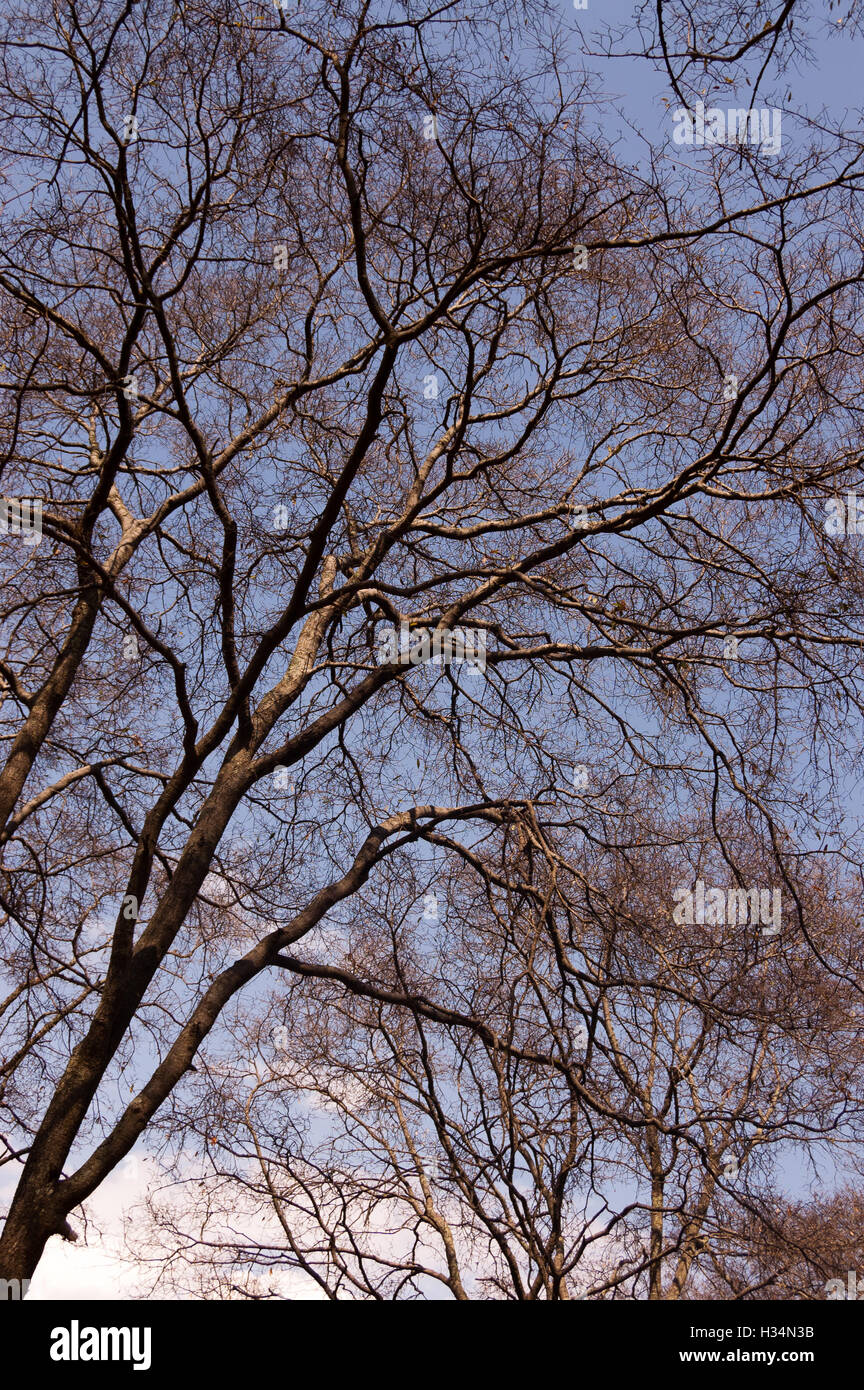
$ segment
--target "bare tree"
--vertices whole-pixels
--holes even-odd
[[[779,159],[757,148],[712,148],[685,176],[655,148],[645,175],[619,160],[549,13],[408,4],[392,11],[357,0],[251,13],[219,0],[57,0],[52,9],[19,0],[3,22],[0,109],[3,462],[6,497],[42,501],[42,531],[3,537],[2,970],[0,1104],[6,1161],[21,1167],[0,1240],[0,1277],[30,1277],[46,1244],[170,1106],[196,1106],[194,1060],[222,1047],[274,977],[301,1018],[318,998],[295,944],[317,932],[341,989],[400,1014],[388,1028],[413,1057],[425,1019],[482,1050],[485,1093],[516,1078],[508,1021],[523,968],[491,889],[522,882],[554,955],[555,933],[537,908],[564,856],[591,902],[638,858],[668,884],[695,845],[726,892],[782,891],[783,929],[814,998],[835,989],[857,1038],[861,955],[854,916],[839,929],[813,884],[860,874],[859,832],[846,812],[844,777],[862,761],[848,725],[861,714],[862,568],[854,545],[824,518],[859,478],[862,146],[856,136],[815,128]],[[442,990],[424,1000],[347,964],[332,933],[376,897],[386,922],[396,870],[429,883],[458,878],[464,904],[484,898],[501,995]],[[658,1129],[654,1099],[611,1050],[590,1106],[620,1163],[646,1163],[627,1131]],[[521,1246],[526,1287],[564,1297],[564,1208],[540,1175]],[[780,1088],[781,1118],[761,1099],[766,1124],[796,1124],[798,1061]],[[655,1045],[670,1068],[691,1045],[664,1017]],[[561,1132],[554,1167],[589,1163],[588,1140]],[[567,1096],[578,1075],[553,1032],[550,1064]],[[768,1065],[781,1045],[768,1018],[747,1043]],[[603,937],[638,955],[645,928],[626,921]],[[715,982],[693,977],[687,1007]],[[767,1006],[754,985],[745,1017]],[[677,1248],[693,1235],[689,1201]],[[533,1066],[531,1019],[521,1061]],[[591,1008],[609,1008],[599,979]]]
[[[792,1161],[829,1170],[861,1151],[864,1038],[854,989],[829,988],[798,933],[737,923],[679,926],[668,913],[670,893],[654,856],[634,853],[627,878],[613,854],[545,857],[537,840],[529,879],[485,861],[486,893],[476,893],[467,874],[437,885],[442,920],[423,926],[421,885],[409,883],[409,864],[390,886],[383,910],[372,898],[327,948],[279,959],[293,981],[258,1018],[237,1019],[231,1049],[197,1078],[195,1107],[179,1101],[157,1121],[173,1178],[153,1204],[154,1226],[130,1232],[136,1256],[161,1254],[161,1278],[176,1287],[219,1270],[233,1287],[279,1297],[280,1281],[261,1281],[261,1270],[301,1272],[332,1297],[421,1297],[440,1282],[455,1298],[699,1297],[717,1256],[745,1259],[749,1237],[762,1252],[781,1187],[777,1167]],[[838,939],[857,935],[857,923],[799,885],[808,916],[821,914]],[[775,1220],[775,1247],[786,1239]]]

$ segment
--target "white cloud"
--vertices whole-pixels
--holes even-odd
[[[70,1223],[79,1236],[75,1243],[54,1235],[49,1239],[26,1296],[28,1300],[72,1299],[77,1300],[131,1299],[141,1296],[148,1275],[152,1280],[152,1270],[120,1254],[123,1217],[141,1201],[152,1182],[155,1168],[152,1160],[134,1153],[123,1161],[87,1203],[88,1222],[84,1224],[79,1213],[72,1213]]]
[[[28,1300],[43,1300],[64,1299],[87,1300],[129,1299],[134,1297],[141,1277],[141,1270],[130,1262],[112,1254],[101,1246],[85,1247],[67,1242],[57,1235],[50,1238],[26,1296]]]

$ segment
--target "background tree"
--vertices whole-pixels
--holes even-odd
[[[332,965],[335,943],[279,959],[291,980],[259,1017],[237,1019],[230,1047],[196,1079],[194,1107],[180,1098],[157,1119],[167,1171],[146,1230],[137,1215],[130,1229],[131,1250],[163,1268],[155,1286],[213,1288],[215,1279],[256,1296],[284,1297],[285,1271],[304,1274],[331,1297],[426,1297],[441,1283],[455,1298],[702,1297],[720,1259],[729,1270],[782,1250],[780,1269],[803,1258],[778,1219],[784,1164],[824,1173],[861,1152],[862,1035],[855,990],[830,987],[797,932],[766,933],[748,923],[675,925],[660,864],[632,850],[628,878],[612,853],[545,856],[538,842],[529,877],[524,852],[506,866],[483,862],[485,893],[464,874],[437,883],[441,920],[424,924],[422,885],[410,882],[410,863],[396,869],[384,901],[365,892],[360,912],[342,924],[342,967]],[[857,923],[802,891],[808,917],[822,913],[844,939],[857,934]]]

